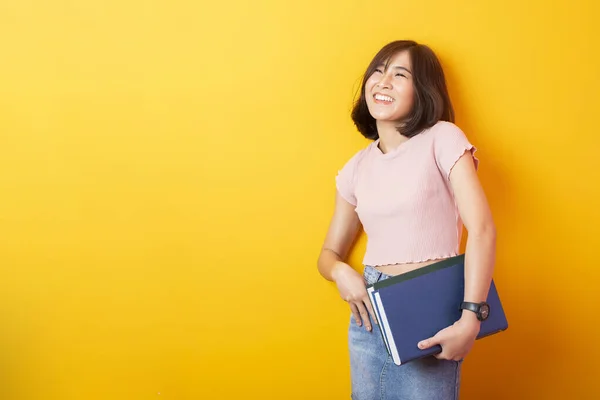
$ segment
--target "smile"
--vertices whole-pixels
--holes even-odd
[[[394,100],[392,97],[384,95],[378,93],[373,96],[376,101],[376,102],[388,104],[394,102]]]

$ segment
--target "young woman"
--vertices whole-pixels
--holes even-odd
[[[434,336],[414,344],[422,349],[438,344],[444,349],[439,354],[396,366],[388,355],[380,334],[376,332],[375,319],[365,285],[458,255],[463,226],[468,230],[468,237],[464,263],[465,273],[465,301],[478,304],[486,300],[494,268],[495,252],[495,227],[487,201],[477,176],[478,159],[474,155],[476,149],[454,123],[454,115],[441,65],[430,47],[411,41],[395,41],[382,48],[369,65],[363,79],[361,92],[352,112],[353,121],[361,134],[374,141],[357,153],[345,164],[336,177],[337,192],[334,213],[318,261],[318,270],[324,278],[335,282],[343,300],[349,304],[352,314],[349,331],[349,345],[351,366],[352,398],[356,400],[390,399],[431,400],[457,399],[459,390],[461,362],[469,352],[479,331],[480,321],[475,311],[463,310],[460,319]],[[368,238],[362,276],[344,261],[361,224]]]

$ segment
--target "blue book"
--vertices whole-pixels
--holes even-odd
[[[416,359],[436,354],[442,350],[439,344],[423,351],[417,347],[418,342],[433,336],[439,331],[455,323],[463,315],[460,306],[464,299],[464,254],[463,254],[366,286],[371,301],[384,343],[395,364],[400,365]],[[478,339],[506,330],[508,324],[494,281],[492,280],[487,300],[490,307],[489,317],[481,323]]]

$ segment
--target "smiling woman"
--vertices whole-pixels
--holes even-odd
[[[376,120],[391,121],[403,120],[397,128],[402,135],[409,138],[434,125],[438,120],[454,122],[454,112],[447,89],[443,70],[435,54],[430,48],[411,41],[404,40],[390,43],[380,50],[367,68],[360,95],[352,113],[352,118],[358,129],[368,139],[379,139],[379,134],[376,128]],[[381,98],[377,100],[376,95],[388,96],[387,102]],[[377,105],[390,105],[393,107],[377,107]]]
[[[481,326],[476,314],[485,304],[493,270],[495,251],[495,228],[487,202],[476,173],[479,161],[474,155],[476,149],[461,130],[453,123],[454,115],[441,65],[431,49],[411,41],[396,41],[385,46],[372,60],[364,76],[360,94],[351,115],[359,133],[374,141],[348,161],[336,177],[337,191],[335,210],[318,261],[318,268],[323,277],[336,283],[342,299],[348,302],[352,315],[349,331],[352,395],[354,399],[410,399],[437,400],[456,399],[459,391],[461,363],[471,349]],[[464,302],[473,303],[474,309],[464,311],[460,319],[431,338],[424,338],[413,346],[423,349],[439,344],[443,351],[434,357],[427,357],[399,366],[393,365],[380,335],[373,333],[373,311],[364,286],[458,255],[463,221],[469,232],[465,262],[465,281]],[[368,238],[364,260],[365,268],[362,276],[344,261],[361,223]]]

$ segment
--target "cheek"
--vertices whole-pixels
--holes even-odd
[[[411,109],[414,102],[414,90],[411,85],[404,88],[403,89],[400,94],[402,99],[402,103],[407,107]]]
[[[373,88],[377,82],[377,79],[372,76],[365,82],[365,91],[367,94],[370,93]]]

